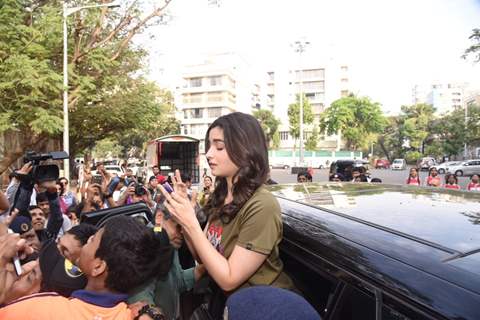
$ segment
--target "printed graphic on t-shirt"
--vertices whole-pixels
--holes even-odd
[[[83,275],[82,271],[70,261],[67,259],[65,259],[65,264],[64,262],[65,270],[66,274],[71,277],[74,278],[78,277],[82,275]]]
[[[223,228],[222,226],[217,226],[213,224],[209,226],[207,233],[207,238],[219,253],[224,254],[224,249],[221,243],[222,238]]]

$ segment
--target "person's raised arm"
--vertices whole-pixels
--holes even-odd
[[[63,224],[63,215],[60,206],[58,195],[56,188],[55,182],[53,181],[44,186],[47,188],[46,195],[47,196],[50,208],[50,214],[47,225],[46,230],[49,238],[56,238]]]

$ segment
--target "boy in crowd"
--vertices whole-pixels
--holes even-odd
[[[180,225],[163,210],[157,208],[155,219],[156,231],[158,236],[168,236],[168,240],[170,244],[174,249],[170,269],[166,277],[158,277],[133,291],[128,301],[130,303],[134,303],[140,301],[155,305],[161,309],[168,320],[179,318],[180,294],[193,288],[195,281],[199,280],[203,274],[203,266],[199,265],[193,268],[183,270],[180,264],[178,250],[182,246],[183,238]]]
[[[164,246],[160,245],[152,230],[141,224],[130,217],[120,216],[108,220],[105,224],[82,248],[78,262],[79,266],[87,278],[86,289],[74,291],[69,299],[53,293],[46,293],[24,297],[0,309],[0,319],[53,319],[91,319],[114,320],[133,319],[134,315],[125,302],[128,297],[127,293],[130,289],[138,286],[155,275],[164,276],[168,271],[166,261],[171,258],[171,251]],[[4,251],[0,260],[10,261],[16,251],[10,250]],[[147,307],[142,309],[140,313],[155,314],[155,309]],[[0,293],[7,291],[13,286],[11,282],[8,286],[3,286]],[[9,272],[10,268],[3,263],[0,267],[3,271]]]

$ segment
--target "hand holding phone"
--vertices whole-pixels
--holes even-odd
[[[15,271],[15,272],[19,277],[22,273],[22,270],[20,262],[18,255],[18,253],[16,253],[12,258]],[[8,233],[11,234],[15,233],[10,229],[8,229]]]
[[[163,184],[162,185],[168,193],[172,193],[174,191],[171,185],[167,182],[166,182]]]

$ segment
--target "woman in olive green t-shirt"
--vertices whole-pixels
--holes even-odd
[[[292,282],[283,271],[283,264],[279,257],[279,244],[283,233],[280,208],[276,199],[263,186],[269,176],[268,153],[264,133],[259,123],[253,116],[237,112],[220,117],[209,127],[206,137],[206,155],[212,174],[216,176],[216,188],[203,209],[209,217],[205,232],[200,227],[191,204],[182,189],[178,171],[175,180],[174,192],[170,194],[162,190],[167,199],[166,206],[181,225],[190,248],[197,260],[202,262],[209,274],[224,292],[230,292],[245,286],[256,285],[271,285],[286,288],[293,288]]]

